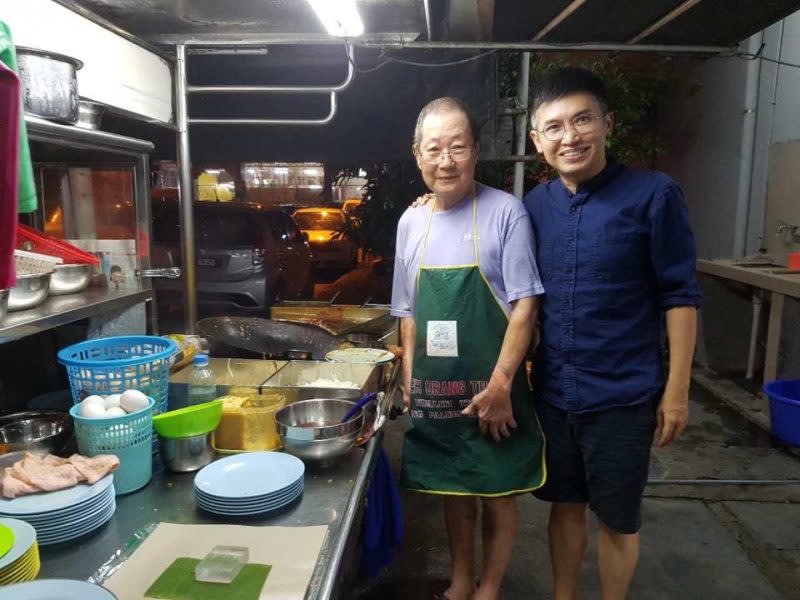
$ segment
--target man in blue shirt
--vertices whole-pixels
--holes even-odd
[[[534,378],[537,410],[547,441],[548,482],[536,495],[551,502],[549,537],[556,600],[575,600],[579,569],[587,544],[587,506],[598,516],[598,561],[604,600],[624,599],[638,560],[641,501],[646,482],[654,431],[659,446],[667,445],[680,435],[687,423],[690,374],[696,331],[696,312],[701,296],[695,277],[695,247],[681,190],[671,178],[660,172],[629,169],[606,155],[606,142],[614,124],[603,83],[586,69],[567,68],[554,71],[538,83],[531,108],[531,138],[537,150],[560,177],[533,189],[523,200],[534,224],[538,264],[545,291],[541,305],[542,339],[537,349]],[[662,324],[666,321],[670,365],[665,376],[660,355]]]

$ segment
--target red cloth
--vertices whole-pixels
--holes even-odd
[[[15,278],[13,254],[16,240],[17,217],[19,132],[21,100],[19,80],[13,71],[0,62],[0,290],[13,287]]]

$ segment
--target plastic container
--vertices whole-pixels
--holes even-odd
[[[78,413],[79,406],[75,405],[69,411],[74,420],[76,437],[79,453],[89,457],[105,454],[114,454],[120,459],[120,468],[114,472],[114,484],[117,495],[133,492],[147,485],[152,475],[152,441],[153,433],[152,418],[155,401],[151,397],[147,408],[124,416],[98,419],[81,417]]]
[[[77,404],[85,397],[92,394],[107,395],[122,392],[128,389],[136,389],[155,400],[154,414],[159,414],[166,411],[170,359],[179,349],[173,340],[152,336],[117,336],[86,341],[65,348],[58,352],[58,360],[67,370],[73,402]]]
[[[213,371],[209,365],[209,360],[207,355],[203,354],[197,354],[193,359],[188,384],[188,404],[193,405],[204,404],[212,401],[217,398],[215,377]]]
[[[216,546],[195,566],[195,581],[228,584],[232,582],[249,560],[249,551],[248,547],[230,546]]]
[[[173,439],[197,436],[209,433],[215,430],[220,423],[223,409],[223,401],[219,399],[214,401],[171,411],[155,416],[153,420],[155,430],[161,437]]]
[[[285,396],[278,394],[265,394],[246,397],[227,396],[223,398],[222,419],[212,438],[212,444],[215,451],[221,454],[255,451],[269,451],[279,449],[281,445],[275,422],[275,413],[285,405]]]
[[[800,446],[800,380],[776,380],[765,385],[763,389],[769,400],[771,425],[772,433],[786,443],[793,445]]]

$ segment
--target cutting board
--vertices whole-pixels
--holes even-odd
[[[141,600],[149,586],[179,557],[189,557],[201,559],[216,545],[245,546],[249,548],[249,562],[271,565],[272,569],[260,596],[260,600],[303,600],[317,561],[327,530],[327,526],[301,527],[261,527],[230,525],[184,525],[161,522],[117,572],[112,575],[103,585],[117,596],[118,600]]]

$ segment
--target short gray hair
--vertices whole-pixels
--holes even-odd
[[[422,136],[422,129],[425,118],[431,114],[437,114],[451,112],[460,112],[466,117],[471,134],[474,142],[477,142],[479,131],[477,122],[471,113],[466,103],[459,98],[447,96],[435,99],[424,106],[420,112],[417,119],[414,131],[413,144],[417,145],[421,142]]]

